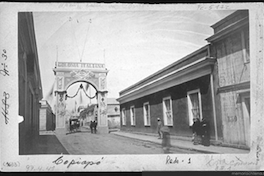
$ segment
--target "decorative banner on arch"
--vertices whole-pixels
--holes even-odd
[[[57,62],[56,64],[57,68],[80,68],[84,69],[84,68],[88,69],[86,68],[95,69],[103,69],[105,68],[105,64],[97,63],[90,63],[74,62]]]

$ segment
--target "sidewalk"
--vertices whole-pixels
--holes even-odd
[[[194,144],[190,141],[177,139],[175,137],[171,137],[171,143],[172,147],[174,147],[182,149],[198,151],[198,152],[205,153],[225,154],[245,153],[249,153],[249,150],[239,149],[229,147],[217,146],[211,145],[207,147],[202,145],[192,145]],[[118,132],[110,132],[113,134],[130,138],[137,139],[150,142],[157,143],[161,144],[162,140],[163,139],[158,139],[158,135],[155,136],[150,134],[140,133],[125,132],[121,131],[116,131]]]
[[[28,146],[28,149],[25,154],[30,155],[49,154],[68,154],[68,152],[60,142],[53,131],[41,131],[38,137],[32,141],[34,144],[35,145]]]

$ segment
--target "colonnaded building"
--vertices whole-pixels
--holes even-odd
[[[239,10],[230,15],[211,26],[215,33],[207,39],[208,45],[202,47],[196,51],[177,61],[153,74],[133,85],[121,91],[119,99],[121,114],[121,130],[133,132],[156,133],[157,123],[157,118],[161,118],[163,124],[169,127],[172,135],[190,140],[192,135],[192,131],[190,127],[193,123],[193,118],[205,119],[209,122],[210,130],[211,143],[215,143],[244,148],[250,148],[250,79],[249,34],[249,16],[247,10]]]

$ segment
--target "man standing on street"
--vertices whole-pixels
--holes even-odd
[[[92,134],[93,132],[93,128],[94,124],[92,120],[90,122],[90,128]]]
[[[162,138],[162,148],[165,154],[166,153],[170,153],[171,142],[170,141],[170,128],[169,130],[168,126],[163,126],[162,128],[161,126]]]
[[[94,133],[96,133],[97,129],[96,130],[97,126],[97,121],[95,119],[94,124]]]
[[[162,123],[159,117],[157,120],[158,121],[157,125],[157,129],[159,137],[158,139],[161,139],[162,137],[161,126],[162,128]]]

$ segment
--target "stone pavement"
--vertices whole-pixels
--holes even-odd
[[[193,145],[193,143],[191,141],[183,140],[173,137],[171,137],[171,145],[174,147],[182,149],[198,151],[198,152],[205,153],[225,154],[245,153],[249,153],[249,150],[240,149],[228,147],[221,146],[217,146],[211,145],[207,147],[202,145]],[[125,137],[137,139],[150,142],[157,143],[161,144],[162,140],[163,139],[158,139],[158,135],[149,134],[143,133],[138,133],[128,132],[118,131],[116,132],[110,132],[113,134],[123,136]]]

